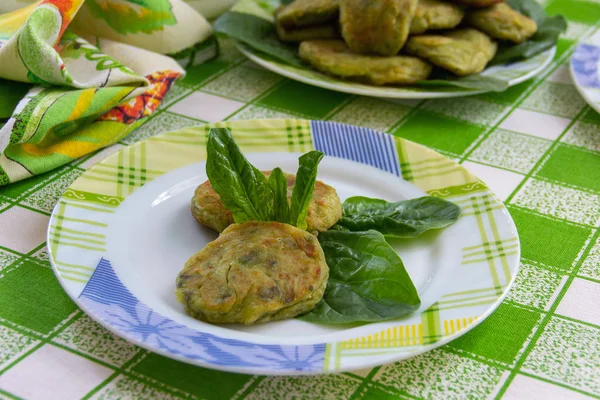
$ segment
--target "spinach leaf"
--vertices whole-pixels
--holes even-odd
[[[298,318],[312,322],[338,324],[357,322],[371,322],[387,320],[407,315],[417,310],[420,305],[420,298],[399,256],[380,233],[371,230],[363,232],[328,231],[319,234],[319,241],[322,247],[330,270],[328,284],[323,298],[312,311]]]
[[[439,198],[429,196],[391,203],[384,200],[358,196],[347,199],[343,205],[343,215],[338,224],[352,231],[363,231],[372,229],[390,237],[409,238],[415,237],[430,229],[439,229],[452,224],[458,219],[461,213],[460,207],[455,204]]]
[[[515,10],[527,16],[536,22],[538,26],[542,23],[546,17],[546,14],[542,6],[538,4],[535,0],[505,0],[506,4]]]
[[[287,194],[288,190],[288,181],[281,169],[277,167],[271,173],[268,180],[269,186],[274,196],[272,220],[283,223],[290,223],[290,212]]]
[[[308,211],[308,207],[313,196],[314,189],[316,182],[317,168],[324,155],[321,151],[311,151],[299,157],[299,167],[296,176],[296,181],[292,193],[290,212],[290,224],[305,230],[307,226],[306,219]]]
[[[269,187],[266,177],[246,159],[237,145],[228,129],[218,128],[212,128],[209,133],[207,148],[207,158],[206,171],[211,184],[220,197],[227,209],[231,210],[235,223],[250,221],[269,221],[271,217],[271,210],[273,203],[273,194]]]
[[[297,54],[297,46],[284,43],[279,41],[273,23],[263,18],[246,13],[232,11],[222,15],[215,23],[215,31],[229,36],[260,52],[266,57],[295,66],[308,69],[313,68],[301,61]],[[490,62],[490,66],[523,60],[534,56],[552,47],[556,44],[559,35],[567,29],[566,20],[561,16],[548,17],[542,7],[534,0],[505,0],[512,7],[533,19],[538,24],[538,31],[532,38],[522,44],[501,43],[494,59]],[[487,76],[475,75],[464,77],[459,77],[447,72],[436,70],[430,79],[418,82],[417,86],[438,86],[441,90],[455,88],[463,88],[475,90],[502,91],[507,88],[507,83],[499,79]],[[288,3],[280,0],[281,4]]]
[[[274,24],[264,19],[251,14],[235,12],[231,11],[224,14],[218,18],[214,25],[215,31],[229,36],[239,41],[248,45],[252,48],[273,57],[278,60],[293,65],[302,67],[306,65],[301,61],[297,55],[297,47],[280,42],[275,30]]]
[[[436,69],[430,79],[418,82],[417,85],[422,86],[439,86],[456,87],[477,90],[485,90],[501,92],[508,88],[508,82],[489,76],[484,76],[479,74],[462,77],[458,77],[455,75],[446,71]]]
[[[566,31],[567,25],[565,18],[559,15],[551,17],[547,16],[543,8],[534,0],[506,0],[507,4],[516,10],[527,16],[535,21],[538,27],[536,34],[528,40],[517,45],[504,43],[500,45],[497,53],[490,65],[502,64],[509,62],[516,61],[532,57],[554,46],[556,43],[560,34]]]

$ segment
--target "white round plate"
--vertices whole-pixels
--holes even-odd
[[[123,149],[94,166],[79,177],[60,199],[51,217],[48,234],[51,263],[64,289],[85,312],[112,332],[140,346],[172,358],[205,367],[252,374],[315,374],[336,372],[383,364],[411,357],[439,346],[465,333],[489,315],[506,295],[518,269],[520,248],[516,229],[505,207],[485,185],[461,166],[439,154],[408,141],[364,128],[322,121],[290,120],[251,120],[212,124],[219,127],[228,127],[251,162],[260,169],[271,169],[277,166],[288,172],[296,171],[299,155],[314,148],[327,154],[319,168],[318,178],[335,187],[342,199],[358,195],[396,200],[432,195],[448,199],[462,206],[463,214],[457,223],[441,231],[394,243],[395,248],[401,256],[422,300],[422,307],[409,317],[385,322],[347,326],[320,325],[294,319],[251,326],[213,325],[190,318],[175,298],[175,279],[187,259],[217,237],[215,233],[196,223],[190,212],[190,200],[195,187],[207,179],[204,166],[206,134],[210,126],[189,128],[157,136]]]
[[[405,99],[421,99],[458,97],[474,95],[489,92],[488,90],[478,90],[448,86],[379,86],[364,84],[338,78],[324,74],[310,67],[299,67],[286,64],[255,50],[248,46],[240,43],[236,43],[239,50],[248,58],[259,65],[271,71],[291,79],[307,84],[335,91],[373,97]],[[491,77],[506,82],[507,88],[516,85],[534,77],[547,67],[552,61],[558,48],[554,47],[526,60],[493,66],[485,69],[480,75]],[[267,20],[272,20],[275,10],[282,4],[280,0],[240,0],[233,6],[232,11],[251,14]]]
[[[581,41],[578,45],[571,59],[570,65],[570,69],[573,80],[578,91],[590,106],[598,112],[600,112],[600,29],[595,34]]]
[[[237,48],[248,58],[264,68],[288,78],[311,85],[340,92],[373,97],[408,99],[425,99],[458,97],[474,95],[489,92],[488,90],[477,90],[454,87],[447,87],[409,86],[403,87],[381,86],[375,86],[344,80],[327,75],[310,68],[297,67],[277,61],[238,43]],[[553,59],[556,52],[556,47],[555,47],[524,61],[490,67],[483,71],[480,75],[493,77],[507,82],[508,87],[516,85],[534,77],[547,67]]]

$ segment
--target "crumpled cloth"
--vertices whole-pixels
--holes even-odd
[[[208,59],[206,48],[214,44],[211,26],[201,14],[182,0],[46,0],[33,2],[29,0],[1,0],[0,5],[0,130],[0,186],[46,172],[119,141],[144,122],[157,108],[173,83],[185,73],[183,68]]]

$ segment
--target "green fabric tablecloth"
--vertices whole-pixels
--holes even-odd
[[[187,70],[187,76],[171,89],[166,99],[151,119],[116,145],[45,174],[0,188],[0,398],[55,399],[97,398],[104,399],[154,399],[169,398],[228,399],[313,398],[317,399],[452,398],[557,399],[600,398],[600,115],[588,107],[572,84],[567,65],[577,39],[596,31],[600,17],[600,1],[582,0],[542,0],[550,14],[563,13],[569,20],[569,30],[559,42],[556,60],[534,79],[501,93],[454,99],[421,101],[390,101],[332,92],[291,81],[253,65],[237,52],[230,42],[222,42],[220,58]],[[78,309],[61,288],[50,268],[44,235],[52,208],[63,191],[87,168],[122,147],[169,130],[221,120],[292,117],[338,121],[378,129],[421,143],[459,162],[483,179],[506,203],[518,227],[522,245],[521,269],[514,287],[500,307],[486,321],[461,338],[441,348],[403,362],[350,373],[312,377],[272,377],[239,375],[192,367],[143,350],[107,332]]]

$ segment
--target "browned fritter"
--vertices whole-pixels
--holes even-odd
[[[221,232],[230,225],[234,223],[233,217],[230,211],[225,206],[208,180],[196,188],[191,204],[191,210],[193,215],[198,222],[218,232]],[[316,181],[312,199],[308,208],[307,221],[307,230],[311,232],[323,232],[327,230],[336,223],[342,217],[342,209],[341,202],[334,188],[320,181]],[[292,192],[296,179],[295,175],[291,174],[285,174],[288,181],[288,199],[291,199]],[[270,171],[262,171],[265,176],[270,176]]]
[[[340,0],[340,24],[342,36],[350,49],[354,52],[364,54],[374,54],[390,56],[398,53],[406,41],[417,5],[418,0]]]
[[[456,27],[462,20],[464,16],[464,12],[462,8],[454,4],[437,0],[419,0],[415,13],[411,23],[410,34],[420,34],[429,30],[450,29]]]
[[[314,40],[302,42],[299,49],[300,58],[309,63],[318,70],[338,77],[358,80],[377,85],[394,84],[411,84],[426,79],[432,71],[431,65],[419,58],[407,56],[379,56],[354,54],[342,40]]]
[[[496,53],[498,45],[485,34],[474,29],[462,29],[448,32],[442,35],[423,35],[410,37],[405,48],[406,52],[425,59],[437,66],[450,71],[460,76],[464,76],[481,72]]]
[[[486,8],[467,11],[466,20],[468,24],[484,32],[493,38],[503,40],[507,40],[516,43],[520,43],[525,41],[534,35],[537,31],[537,26],[535,21],[515,10],[506,4],[502,3]]]
[[[229,226],[219,237],[189,259],[177,278],[176,287],[177,298],[192,317],[212,323],[238,323],[249,324],[286,319],[310,311],[321,299],[327,284],[329,272],[321,246],[314,235],[290,225],[273,222],[248,222]]]
[[[339,5],[338,0],[296,0],[291,3],[284,6],[277,10],[275,17],[277,24],[287,29],[291,29],[310,26],[319,25],[335,20],[338,15],[339,9]]]

